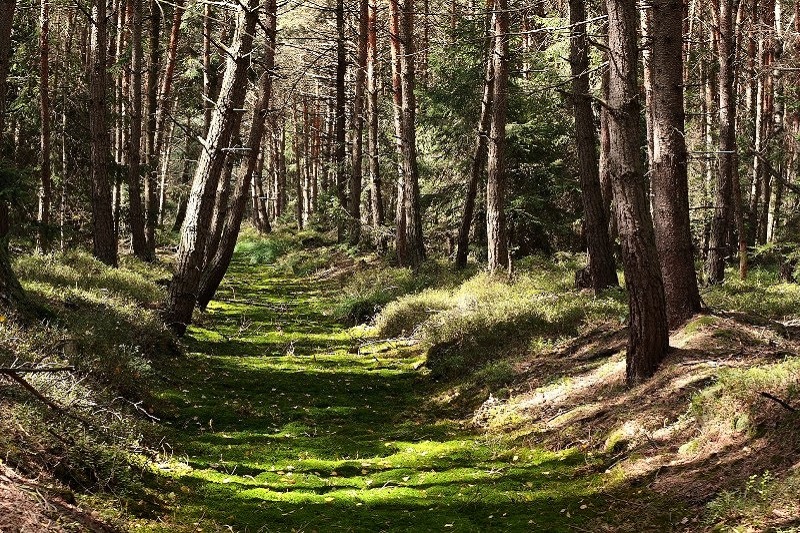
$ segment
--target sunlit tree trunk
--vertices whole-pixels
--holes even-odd
[[[161,8],[156,0],[150,0],[150,9],[149,58],[147,66],[146,94],[147,110],[145,134],[145,156],[147,164],[145,179],[145,231],[148,260],[154,260],[156,247],[155,233],[158,222],[158,154],[156,150],[156,140],[158,93],[158,78],[161,54],[160,35],[162,17],[161,16]]]
[[[506,183],[504,154],[509,70],[508,62],[509,46],[509,17],[507,0],[497,0],[495,4],[494,47],[492,56],[494,77],[487,161],[487,200],[488,267],[491,273],[504,268],[510,268],[510,261],[506,223],[505,204]]]
[[[379,122],[377,72],[377,0],[369,0],[367,48],[367,93],[368,145],[367,149],[369,162],[370,197],[371,205],[372,224],[378,230],[384,223],[384,210],[381,186],[381,180],[379,164]]]
[[[254,33],[258,17],[258,0],[249,0],[247,5],[238,5],[237,12],[236,32],[226,58],[226,68],[218,99],[195,173],[177,255],[176,269],[170,286],[164,313],[164,321],[176,334],[182,335],[190,322],[196,302],[208,233],[215,202],[215,192],[225,159],[225,149],[229,144],[232,132],[235,114],[239,113],[244,101],[247,71],[249,67]]]
[[[611,246],[607,213],[604,206],[599,174],[599,163],[597,153],[597,138],[591,105],[589,70],[589,45],[585,21],[586,17],[585,0],[570,0],[570,62],[573,79],[572,88],[572,95],[575,118],[576,144],[582,197],[584,209],[585,230],[588,249],[589,267],[592,289],[598,291],[618,284],[617,274]]]
[[[652,4],[652,36],[651,67],[653,84],[651,104],[653,148],[651,170],[651,184],[655,233],[667,305],[667,316],[671,327],[677,327],[702,309],[694,264],[694,257],[689,214],[687,151],[685,139],[685,119],[683,89],[683,41],[682,36],[683,0],[655,0]]]
[[[352,164],[350,185],[349,212],[350,221],[349,234],[349,241],[351,245],[356,245],[360,242],[361,230],[361,202],[362,174],[364,115],[364,94],[367,63],[367,53],[369,5],[368,0],[359,0],[359,27],[355,71],[353,109],[353,127]]]
[[[639,17],[635,0],[607,0],[610,69],[609,74],[609,98],[607,103],[610,109],[609,133],[610,147],[608,164],[612,183],[625,276],[629,299],[629,334],[627,348],[627,380],[630,385],[640,383],[654,374],[668,349],[668,330],[664,292],[650,211],[645,191],[640,149],[640,110],[637,74],[638,55],[637,22]]]

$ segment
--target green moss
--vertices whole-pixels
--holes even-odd
[[[236,530],[257,530],[266,525],[275,530],[339,531],[524,530],[569,531],[572,526],[590,521],[601,508],[602,479],[599,475],[573,476],[574,470],[590,459],[575,451],[552,452],[522,447],[502,437],[487,438],[433,412],[427,401],[437,386],[417,370],[421,348],[406,342],[372,340],[368,328],[343,329],[332,308],[339,296],[336,283],[299,278],[279,267],[252,266],[245,256],[237,258],[218,297],[199,324],[190,329],[186,358],[177,360],[169,375],[180,376],[177,386],[159,390],[160,415],[171,427],[171,452],[149,467],[153,491],[164,496],[167,513],[160,513],[163,523],[139,519],[140,531],[222,530],[225,524]],[[486,380],[506,380],[513,369],[500,362],[484,370]]]

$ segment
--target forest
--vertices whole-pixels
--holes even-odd
[[[655,531],[800,532],[800,90],[800,2],[787,0],[79,0],[0,0],[0,532]]]

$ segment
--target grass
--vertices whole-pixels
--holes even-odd
[[[430,410],[428,400],[436,385],[417,369],[425,354],[418,347],[395,341],[382,342],[371,337],[369,327],[343,328],[335,313],[340,290],[335,282],[291,275],[278,266],[252,265],[245,255],[238,255],[231,268],[229,283],[199,323],[191,328],[186,359],[176,360],[173,374],[180,377],[180,385],[159,390],[160,416],[175,429],[169,439],[172,451],[147,465],[153,491],[161,500],[160,522],[142,518],[134,526],[139,531],[222,531],[229,527],[236,531],[484,531],[488,529],[566,531],[590,520],[602,509],[604,478],[600,474],[574,475],[577,469],[593,461],[574,449],[553,452],[522,446],[502,437],[471,430]]]

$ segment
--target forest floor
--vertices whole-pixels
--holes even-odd
[[[445,262],[430,261],[415,272],[389,266],[384,258],[355,253],[314,232],[280,231],[266,238],[245,233],[224,283],[208,310],[197,315],[180,347],[163,326],[157,313],[169,275],[168,264],[146,266],[127,257],[121,269],[109,269],[82,252],[18,258],[16,265],[27,291],[53,312],[49,321],[30,323],[0,315],[0,354],[5,364],[75,365],[76,373],[31,376],[31,383],[64,409],[55,413],[13,383],[0,380],[0,531],[285,532],[372,531],[765,531],[800,532],[800,284],[778,281],[774,265],[755,266],[746,282],[733,278],[702,293],[710,309],[671,334],[671,351],[654,378],[635,388],[625,386],[626,294],[617,288],[595,295],[572,287],[582,257],[569,255],[521,260],[512,279],[492,277],[473,268],[457,273]],[[64,416],[80,413],[89,425]]]
[[[362,328],[346,329],[331,316],[340,285],[332,280],[282,275],[269,267],[234,263],[225,286],[199,325],[190,328],[187,357],[173,371],[175,387],[158,393],[165,406],[159,413],[177,429],[170,440],[175,455],[152,467],[167,512],[156,521],[142,520],[135,525],[148,531],[477,531],[573,531],[609,505],[601,490],[608,480],[596,472],[589,457],[573,449],[554,452],[517,445],[500,434],[488,434],[431,410],[430,399],[436,385],[419,370],[425,356],[417,346],[400,340],[378,341]]]

